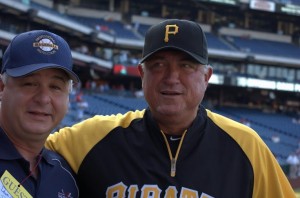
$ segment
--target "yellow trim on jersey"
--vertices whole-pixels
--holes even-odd
[[[225,132],[229,135],[239,144],[241,148],[245,153],[250,161],[253,168],[254,176],[254,183],[253,198],[274,198],[292,198],[296,196],[294,194],[290,184],[281,168],[276,159],[269,149],[257,133],[249,127],[212,112],[208,110],[206,110],[209,118]]]
[[[125,114],[119,114],[115,115],[107,116],[98,115],[83,121],[70,127],[66,127],[50,135],[47,140],[45,146],[49,149],[53,150],[61,154],[68,162],[76,174],[83,160],[87,154],[92,148],[96,144],[108,134],[112,130],[117,127],[121,127],[125,128],[129,126],[132,120],[143,117],[145,110],[141,110],[143,111],[128,112]]]

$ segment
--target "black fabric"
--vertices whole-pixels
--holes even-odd
[[[173,19],[169,19],[151,27],[147,32],[145,36],[145,43],[143,51],[143,55],[140,62],[142,63],[153,54],[159,50],[168,49],[175,49],[180,50],[185,52],[191,56],[200,63],[205,65],[208,64],[208,60],[207,43],[205,35],[201,27],[198,23],[190,21],[185,20]]]
[[[160,131],[148,109],[142,119],[133,119],[128,128],[116,127],[109,134],[96,144],[85,157],[78,171],[79,182],[82,198],[88,195],[91,197],[106,197],[110,195],[109,192],[114,192],[116,197],[129,197],[134,192],[138,198],[143,194],[160,192],[160,197],[164,197],[166,194],[171,195],[174,189],[178,192],[177,197],[182,193],[197,193],[200,198],[201,194],[213,197],[223,198],[248,198],[252,197],[254,175],[250,162],[238,144],[226,133],[207,117],[205,109],[200,107],[198,115],[193,124],[188,130],[183,142],[178,158],[175,177],[170,176],[171,165],[166,144]],[[91,180],[94,186],[87,186]]]

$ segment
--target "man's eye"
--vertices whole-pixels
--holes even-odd
[[[152,69],[159,68],[161,68],[165,65],[163,63],[159,62],[155,62],[148,67]]]
[[[183,69],[184,68],[191,69],[196,69],[197,66],[194,64],[189,63],[186,63],[182,64]]]
[[[37,83],[27,82],[22,85],[24,86],[37,86]]]
[[[53,85],[50,87],[55,90],[62,90],[62,87],[61,86]]]

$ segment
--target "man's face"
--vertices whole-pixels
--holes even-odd
[[[198,107],[202,100],[208,84],[208,81],[212,74],[212,69],[200,64],[184,52],[171,50],[165,50],[157,52],[147,59],[144,64],[144,69],[140,64],[139,69],[141,74],[144,93],[145,97],[149,104],[151,110],[155,113],[167,116],[190,115],[194,115],[197,111]]]
[[[6,83],[0,82],[2,100],[1,109],[1,126],[12,138],[21,139],[32,138],[38,140],[46,138],[56,125],[58,125],[65,115],[68,109],[69,95],[69,79],[65,72],[60,69],[45,69],[36,72],[24,77],[12,78],[14,77],[8,77]]]

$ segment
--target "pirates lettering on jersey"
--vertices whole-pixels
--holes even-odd
[[[175,24],[173,25],[166,25],[165,34],[165,36],[164,41],[167,42],[169,41],[169,34],[171,34],[176,35],[174,34],[178,33],[178,31],[179,27]]]
[[[136,198],[138,192],[140,193],[140,197],[143,198],[159,198],[161,197],[162,189],[161,189],[156,185],[143,185],[141,189],[138,188],[138,185],[134,184],[134,185],[127,186],[122,182],[121,182],[107,188],[106,195],[106,197],[118,198],[122,198],[126,197],[131,198]],[[182,187],[179,193],[175,186],[169,186],[165,191],[165,193],[164,198],[172,198],[176,197],[181,198],[213,198],[213,196],[211,196],[205,193],[201,193],[200,197],[199,194],[197,190],[190,189],[188,188]],[[128,194],[128,196],[125,195]]]

